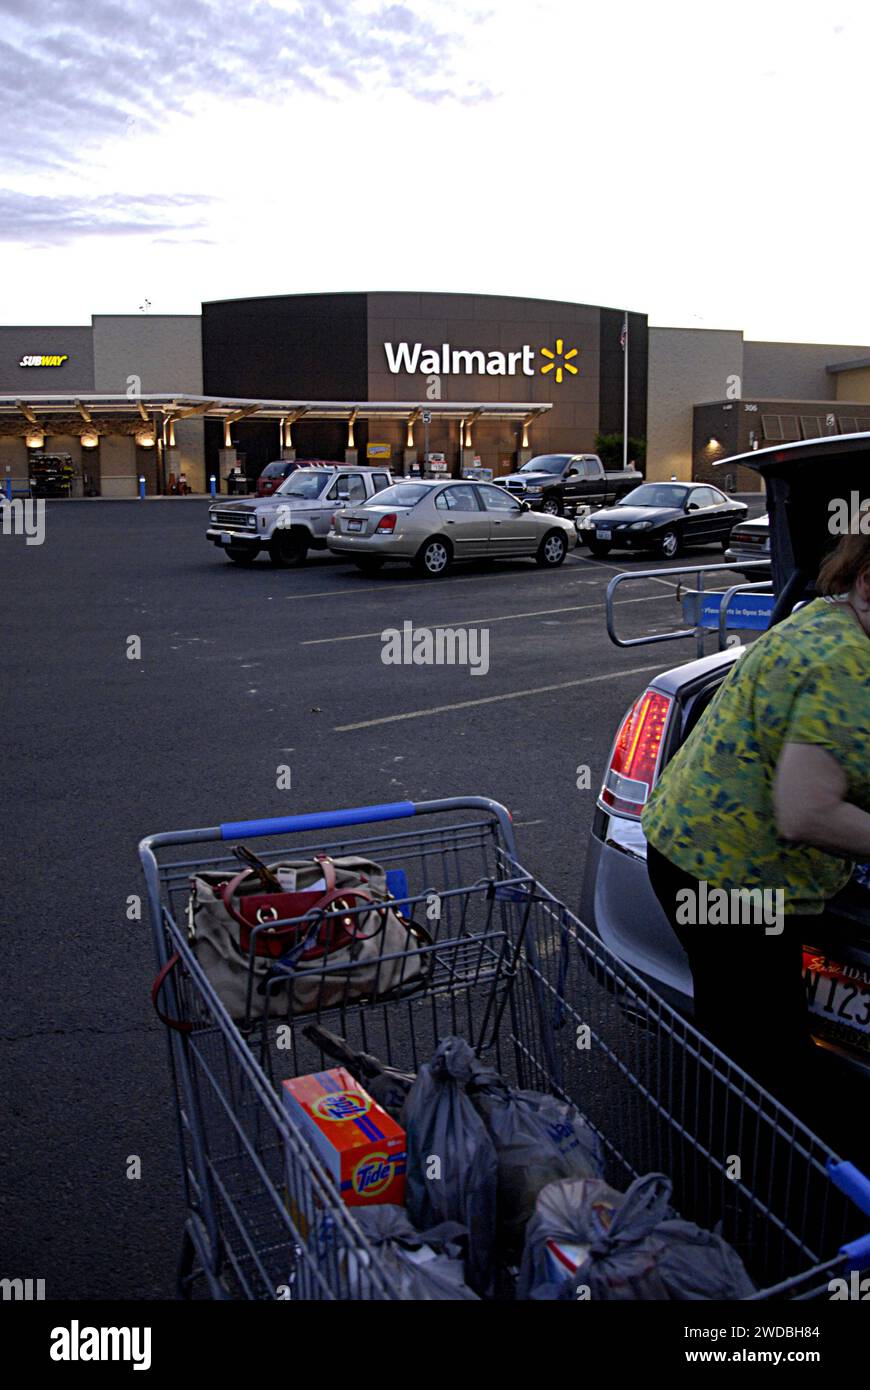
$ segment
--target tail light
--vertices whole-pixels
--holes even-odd
[[[672,697],[648,689],[633,705],[625,716],[615,739],[600,795],[601,805],[618,813],[640,815],[652,791],[658,773],[663,741],[673,703]]]
[[[389,513],[381,517],[376,528],[376,532],[387,533],[392,533],[395,529],[396,524],[398,519],[397,514]]]

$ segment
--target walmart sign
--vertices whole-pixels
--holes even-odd
[[[573,361],[578,355],[578,348],[565,349],[563,339],[556,339],[555,349],[543,347],[538,351],[545,360],[540,367],[536,367],[537,352],[533,346],[526,344],[516,350],[510,351],[457,348],[446,342],[438,348],[427,347],[420,343],[384,343],[388,367],[392,374],[405,373],[411,374],[513,376],[520,374],[531,377],[538,371],[542,374],[554,372],[557,383],[562,383],[564,372],[575,376],[579,370]]]

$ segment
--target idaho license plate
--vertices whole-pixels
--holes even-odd
[[[347,529],[351,532],[361,532],[363,524],[361,519],[350,519],[347,523]]]
[[[234,538],[231,533],[225,532],[221,532],[220,539],[222,545],[227,545],[232,543]]]
[[[864,971],[859,967],[846,967],[809,947],[805,947],[803,961],[808,1007],[812,1016],[813,1031],[823,1040],[847,1046],[865,1053],[870,1053],[870,971]]]
[[[602,540],[610,540],[612,537],[612,531],[608,528],[598,528],[597,533],[597,537]]]

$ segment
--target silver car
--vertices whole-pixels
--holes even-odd
[[[528,504],[511,498],[502,488],[479,482],[411,480],[396,483],[364,505],[346,507],[337,513],[327,540],[330,552],[353,561],[364,572],[375,572],[388,560],[406,561],[425,575],[436,577],[445,573],[455,561],[528,557],[544,567],[558,567],[577,540],[573,522],[531,511]]]

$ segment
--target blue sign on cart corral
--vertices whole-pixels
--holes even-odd
[[[763,593],[735,594],[728,605],[727,625],[729,629],[765,631],[769,626],[774,604],[774,595]],[[719,626],[721,601],[722,595],[705,595],[701,600],[698,626],[716,630]]]

